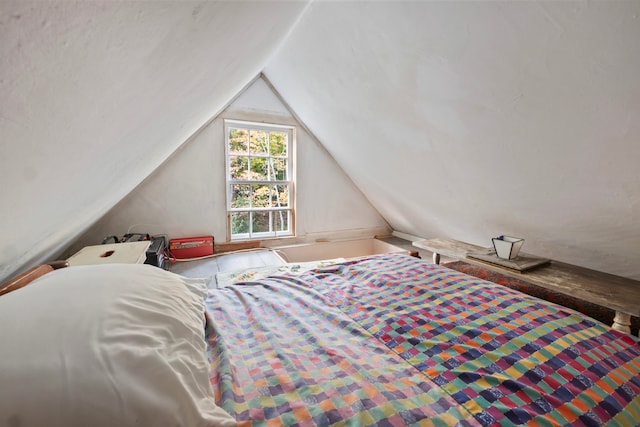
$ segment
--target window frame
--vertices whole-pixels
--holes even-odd
[[[296,127],[291,125],[257,122],[233,119],[224,119],[223,129],[224,133],[225,159],[226,216],[227,220],[227,240],[231,242],[287,238],[295,237],[295,167],[294,160],[296,133]],[[229,137],[231,128],[247,129],[249,136],[246,156],[249,163],[252,157],[272,159],[286,158],[286,180],[254,180],[248,179],[244,180],[232,179],[231,174],[231,158],[239,155],[230,151]],[[232,189],[234,185],[282,185],[288,187],[288,207],[254,207],[253,206],[237,208],[232,207],[234,193]],[[282,132],[288,135],[287,149],[286,156],[273,156],[269,153],[263,154],[251,154],[250,131]],[[276,220],[270,215],[269,222],[270,231],[264,232],[252,232],[252,215],[257,212],[283,212],[287,212],[288,231],[279,231],[272,229]],[[232,234],[232,212],[249,212],[249,231],[245,233]]]

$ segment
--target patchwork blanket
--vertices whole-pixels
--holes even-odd
[[[209,302],[215,330],[211,337],[213,384],[220,404],[241,422],[280,425],[520,425],[637,425],[640,418],[640,345],[636,338],[613,330],[578,313],[507,288],[397,253],[349,261],[311,270],[297,276],[275,276],[214,291]]]
[[[327,426],[331,425],[394,426],[416,425],[435,426],[476,425],[471,415],[442,390],[373,337],[337,308],[330,305],[317,293],[292,277],[282,277],[275,279],[262,279],[260,283],[248,283],[212,291],[209,305],[214,331],[210,336],[212,379],[216,399],[221,407],[234,416],[240,425]]]

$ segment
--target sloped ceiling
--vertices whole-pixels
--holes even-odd
[[[446,236],[490,247],[490,238],[504,233],[526,238],[524,251],[640,279],[640,77],[640,2],[313,2],[281,50],[269,62],[264,73],[395,230],[425,237]]]
[[[313,2],[111,2],[0,2],[0,167],[6,182],[0,188],[0,278],[56,253],[117,203],[203,124],[223,108],[261,70],[395,230],[425,237],[448,236],[489,246],[491,236],[506,233],[526,238],[525,251],[640,279],[640,177],[636,163],[640,157],[640,2]]]
[[[0,5],[0,136],[0,169],[6,181],[0,188],[0,237],[0,280],[27,264],[50,257],[99,218],[137,185],[203,124],[219,111],[261,71],[266,61],[277,49],[306,6],[305,2],[241,2],[185,1],[165,2],[59,1],[55,2],[3,1]]]

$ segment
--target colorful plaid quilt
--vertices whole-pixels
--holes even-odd
[[[466,426],[477,425],[470,413],[432,382],[373,337],[338,309],[329,305],[321,295],[294,279],[283,277],[219,289],[212,292],[208,302],[212,328],[209,335],[212,381],[217,402],[243,426],[401,426],[410,425],[433,426]]]
[[[210,334],[212,381],[218,402],[243,425],[390,425],[436,425],[631,426],[640,425],[640,345],[637,339],[613,330],[576,312],[452,270],[400,254],[391,254],[344,262],[295,275],[270,277],[213,291],[208,302],[214,331]]]
[[[637,338],[613,330],[572,310],[436,265],[427,264],[409,257],[394,255],[366,259],[359,262],[344,263],[304,277],[305,281],[387,346],[439,385],[483,425],[584,426],[640,426],[640,345]]]

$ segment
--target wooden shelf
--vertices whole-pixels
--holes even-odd
[[[631,279],[552,260],[547,264],[528,271],[520,272],[466,256],[468,253],[486,250],[486,248],[451,239],[439,238],[414,242],[413,246],[433,252],[435,263],[439,263],[440,255],[496,271],[504,275],[533,283],[533,284],[615,310],[617,320],[613,327],[624,332],[629,332],[630,316],[640,316],[640,281]]]

